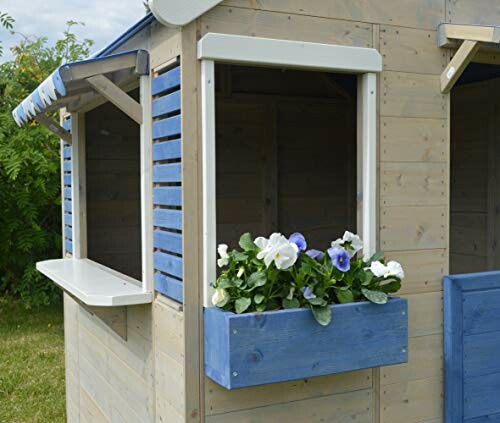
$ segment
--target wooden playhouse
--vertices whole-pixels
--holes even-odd
[[[498,165],[500,69],[500,3],[496,0],[289,0],[200,0],[196,1],[150,0],[151,13],[91,59],[61,66],[12,112],[19,126],[33,118],[61,137],[64,258],[40,262],[37,268],[64,289],[67,403],[69,422],[282,422],[437,423],[445,421],[444,356],[443,347],[446,337],[446,422],[500,422],[500,367],[496,352],[500,344],[497,273],[452,277],[447,280],[445,318],[442,280],[445,275],[493,270],[500,264]],[[381,249],[404,265],[406,276],[401,294],[407,301],[394,302],[381,317],[346,307],[339,314],[350,324],[318,361],[270,362],[265,357],[280,348],[280,331],[261,333],[275,323],[260,318],[241,324],[204,316],[204,307],[211,307],[209,283],[215,279],[217,242],[235,245],[240,234],[302,231],[314,245],[325,245],[347,228],[363,236],[365,253]],[[335,361],[335,346],[352,356],[344,362]],[[370,322],[391,328],[383,339]],[[244,337],[251,350],[238,351],[238,336]],[[60,125],[46,114],[61,108]],[[309,340],[305,337],[300,347],[304,358]],[[267,377],[251,379],[259,371]]]

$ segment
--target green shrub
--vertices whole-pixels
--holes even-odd
[[[11,114],[12,110],[44,80],[60,64],[77,60],[87,56],[92,45],[90,40],[79,41],[70,29],[78,23],[70,21],[62,39],[51,45],[45,37],[33,38],[22,36],[22,41],[12,49],[13,59],[0,64],[0,296],[8,293],[21,297],[27,307],[48,304],[58,297],[59,289],[35,270],[35,262],[44,259],[61,257],[60,140],[43,127],[31,122],[20,128],[15,124]],[[18,35],[4,24],[5,30],[9,29],[12,37]],[[10,27],[14,20],[8,20]],[[54,114],[53,119],[58,120],[58,116]]]

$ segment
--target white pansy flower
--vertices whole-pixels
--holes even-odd
[[[393,276],[398,278],[403,279],[405,275],[402,267],[399,263],[395,261],[391,261],[386,265],[385,265],[379,261],[373,261],[368,269],[377,277],[382,277],[387,278]]]
[[[331,246],[338,249],[343,248],[347,250],[351,258],[359,251],[363,248],[363,242],[358,235],[348,231],[345,231],[343,237],[336,240],[331,243]]]
[[[216,289],[212,297],[212,304],[215,306],[219,307],[223,307],[226,305],[230,298],[228,293],[227,292],[224,288],[216,288]]]
[[[379,261],[372,261],[371,266],[366,269],[370,270],[376,277],[383,277],[388,272],[389,268]]]
[[[395,261],[389,261],[387,264],[388,271],[386,275],[386,277],[390,276],[394,276],[402,280],[405,276],[404,271],[400,263],[399,263]]]
[[[279,233],[273,233],[268,240],[264,238],[260,237],[254,241],[260,250],[256,257],[259,259],[263,259],[266,266],[269,267],[273,261],[277,268],[284,271],[294,265],[298,257],[298,249],[297,245],[288,241],[288,239]]]
[[[220,244],[217,250],[220,257],[217,261],[218,266],[221,267],[227,266],[229,262],[229,254],[227,253],[228,247],[226,244]]]

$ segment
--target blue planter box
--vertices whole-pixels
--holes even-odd
[[[378,305],[366,302],[332,305],[332,323],[324,328],[315,321],[309,309],[292,309],[257,313],[237,314],[216,308],[207,308],[204,315],[205,359],[205,374],[226,389],[232,389],[343,372],[407,362],[408,326],[407,300],[393,296],[386,305]]]

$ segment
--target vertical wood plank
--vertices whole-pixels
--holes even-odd
[[[184,291],[183,295],[184,303],[184,332],[188,335],[184,338],[185,344],[185,361],[184,368],[186,401],[185,399],[186,422],[202,422],[204,418],[202,404],[203,373],[202,328],[201,324],[203,317],[201,282],[202,278],[200,248],[200,213],[202,209],[199,159],[201,153],[199,131],[199,92],[201,75],[199,62],[197,58],[197,21],[182,28],[181,41],[181,75],[182,91],[181,108],[184,118],[182,122],[182,151],[183,163],[182,176],[184,193],[182,201],[183,215],[183,259]]]

